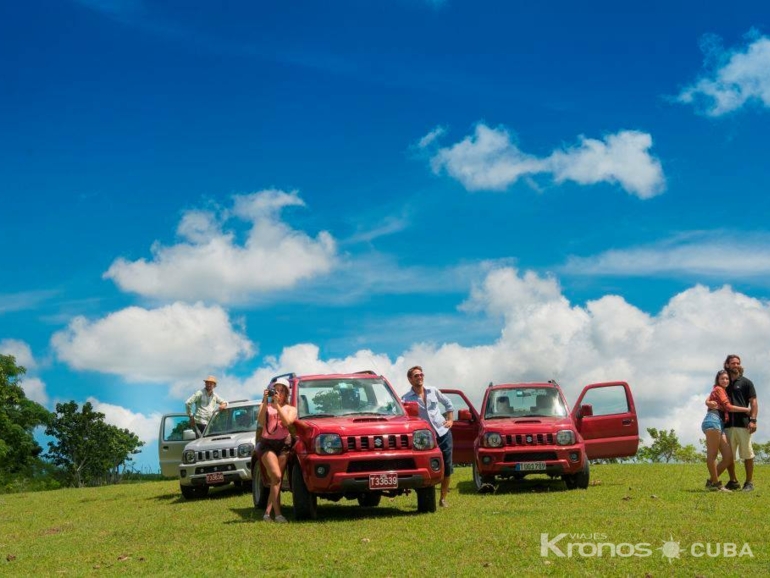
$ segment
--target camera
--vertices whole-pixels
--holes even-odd
[[[273,402],[273,398],[276,393],[275,386],[272,384],[270,384],[267,389],[268,394],[267,397],[267,403],[271,403]]]

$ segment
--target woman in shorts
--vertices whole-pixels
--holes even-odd
[[[281,514],[280,495],[282,477],[286,467],[291,446],[292,437],[289,427],[296,419],[297,413],[295,408],[288,404],[289,396],[289,382],[284,378],[279,378],[273,383],[271,388],[265,390],[257,420],[262,429],[259,454],[262,462],[270,479],[270,489],[268,505],[263,520],[272,521],[270,515],[271,509],[275,516],[275,522],[286,523],[286,518]]]
[[[718,409],[709,409],[701,425],[702,430],[706,436],[707,466],[710,477],[706,483],[706,489],[713,491],[730,491],[723,487],[718,476],[734,461],[731,447],[724,432],[724,421],[726,412],[750,412],[749,408],[734,406],[730,402],[725,389],[730,383],[729,373],[724,369],[717,372],[714,385],[707,401],[715,401]],[[721,453],[722,459],[717,463],[717,453]]]

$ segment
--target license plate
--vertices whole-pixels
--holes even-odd
[[[211,484],[224,483],[224,474],[221,472],[216,472],[214,473],[210,473],[206,474],[206,483]]]
[[[516,464],[515,470],[520,471],[542,471],[546,470],[546,462],[524,462]]]
[[[369,474],[369,490],[398,489],[398,477],[397,473],[386,473],[382,474]]]

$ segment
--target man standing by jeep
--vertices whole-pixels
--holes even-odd
[[[739,454],[744,463],[746,475],[746,480],[743,486],[743,491],[750,491],[754,489],[753,482],[754,454],[750,437],[757,430],[757,422],[758,406],[754,384],[743,375],[744,369],[741,364],[741,360],[738,355],[732,354],[727,356],[724,365],[730,376],[730,383],[726,390],[732,404],[738,406],[751,408],[749,414],[730,412],[728,421],[725,426],[725,432],[732,448],[733,454],[737,460]],[[735,470],[735,461],[727,468],[731,479],[725,486],[728,490],[735,490],[741,489]]]
[[[435,432],[438,445],[442,452],[444,463],[444,476],[441,483],[441,489],[439,505],[443,507],[449,506],[446,501],[451,475],[453,471],[452,457],[453,443],[451,429],[453,422],[453,405],[450,399],[443,394],[439,389],[424,386],[424,372],[420,366],[414,366],[408,370],[407,377],[412,387],[407,393],[402,396],[402,401],[409,401],[418,403],[420,417],[429,423]],[[439,408],[439,403],[443,404],[445,411],[443,415]]]
[[[218,405],[218,410],[224,410],[228,403],[213,392],[217,384],[217,379],[211,375],[204,379],[204,388],[195,392],[186,402],[186,410],[190,420],[190,424],[193,429],[197,427],[201,435],[216,410]],[[193,406],[195,406],[195,410],[193,413]]]

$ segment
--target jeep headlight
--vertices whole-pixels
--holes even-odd
[[[427,429],[423,429],[419,430],[416,430],[413,435],[413,446],[415,450],[431,450],[434,446],[434,439],[432,431]]]
[[[239,458],[250,457],[253,452],[255,446],[251,443],[243,443],[238,446],[237,453]]]
[[[493,432],[485,434],[485,440],[485,447],[495,448],[502,447],[503,443],[502,436],[498,433]]]
[[[560,430],[556,436],[556,441],[558,445],[573,445],[575,442],[575,433],[571,430]]]
[[[319,454],[338,454],[342,453],[342,440],[340,434],[320,434],[315,440],[315,451]]]
[[[185,450],[183,453],[183,460],[182,460],[184,464],[194,464],[196,461],[196,452],[193,450]]]

